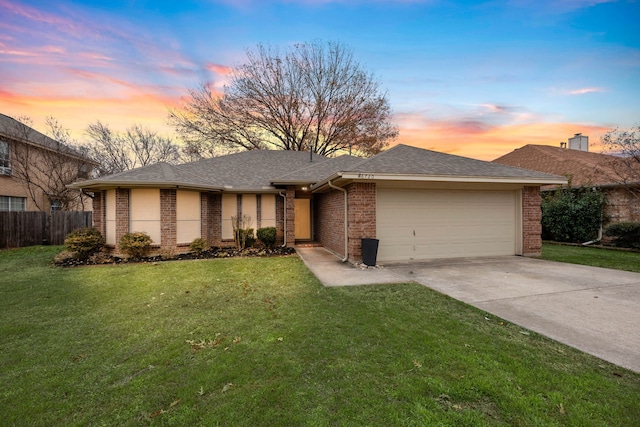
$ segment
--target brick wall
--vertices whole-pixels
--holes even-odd
[[[354,262],[362,262],[361,238],[376,238],[376,183],[352,183],[346,187],[348,194],[348,241],[349,261]]]
[[[607,224],[626,221],[640,221],[640,199],[638,196],[634,196],[630,191],[625,188],[610,188],[604,190],[606,201],[604,212],[605,216],[605,226]]]
[[[175,250],[177,245],[177,228],[176,205],[176,189],[160,189],[161,227],[161,235],[160,250]]]
[[[295,243],[295,233],[294,222],[295,218],[294,209],[295,204],[294,200],[295,196],[295,186],[288,186],[286,190],[286,207],[285,211],[287,226],[285,240],[287,246],[293,246]]]
[[[314,204],[314,228],[316,240],[326,248],[339,255],[344,258],[344,193],[338,190],[331,190],[329,192],[315,195]]]
[[[102,236],[106,238],[106,191],[96,191],[93,198],[92,202],[93,206],[93,227],[97,229],[102,235]]]
[[[123,235],[129,232],[130,224],[130,208],[129,204],[130,196],[130,190],[128,189],[117,188],[116,191],[116,242],[117,245]]]
[[[219,247],[222,246],[229,246],[226,242],[223,245],[222,238],[222,225],[221,221],[222,217],[222,194],[217,194],[201,193],[201,232],[202,238],[206,240],[209,246]]]
[[[522,224],[523,256],[539,256],[541,252],[542,242],[541,234],[542,230],[541,219],[542,219],[541,202],[540,187],[524,187],[522,191]]]

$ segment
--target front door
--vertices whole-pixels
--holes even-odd
[[[294,234],[296,240],[311,240],[311,224],[310,203],[310,199],[294,199],[294,213],[295,217],[294,224]]]

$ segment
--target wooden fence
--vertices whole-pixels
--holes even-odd
[[[54,211],[56,212],[0,212],[0,249],[46,244],[59,245],[63,244],[66,236],[69,232],[79,228],[92,226],[92,212]]]

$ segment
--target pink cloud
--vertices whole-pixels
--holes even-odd
[[[581,95],[590,93],[603,92],[606,90],[604,88],[596,87],[589,87],[587,88],[581,88],[567,91],[566,93],[570,95]]]
[[[210,63],[206,63],[206,66],[205,64],[206,69],[215,73],[222,76],[226,76],[228,75],[233,71],[232,67],[227,66],[218,64]]]

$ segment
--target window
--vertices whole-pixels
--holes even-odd
[[[0,211],[26,211],[26,198],[24,197],[0,196]]]
[[[10,149],[8,141],[0,141],[0,175],[11,175],[12,173],[10,155]]]

